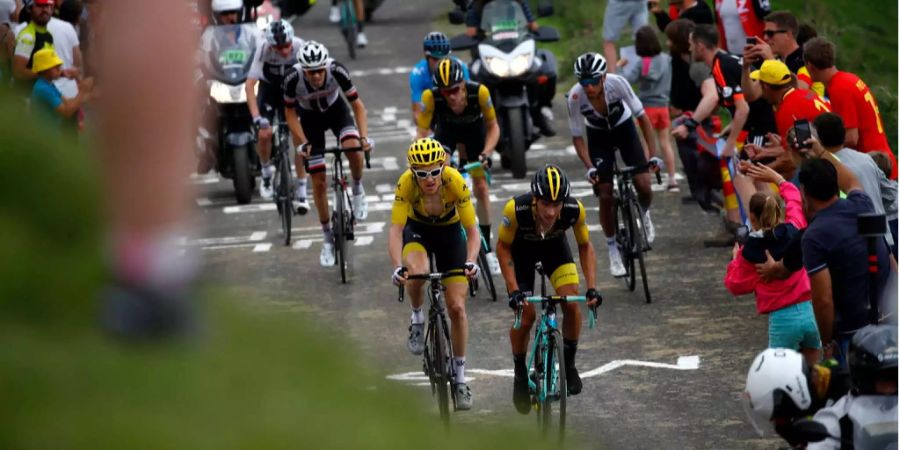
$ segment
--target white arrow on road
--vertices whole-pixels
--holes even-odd
[[[676,370],[695,370],[699,369],[700,359],[698,355],[678,357],[676,364],[671,364],[648,361],[630,360],[615,360],[581,374],[582,379],[598,376],[612,371],[625,366],[631,366],[646,367]],[[420,371],[415,372],[408,372],[399,374],[389,375],[386,378],[390,380],[413,383],[417,385],[428,385],[428,377]],[[504,369],[494,370],[473,368],[465,370],[469,374],[475,374],[513,378],[514,374],[513,369]]]

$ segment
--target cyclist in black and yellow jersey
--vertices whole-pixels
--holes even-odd
[[[526,352],[532,327],[536,317],[534,304],[524,303],[525,297],[533,294],[535,277],[535,264],[540,261],[558,295],[577,295],[579,278],[566,235],[568,229],[572,228],[577,243],[581,268],[586,280],[588,305],[593,306],[602,302],[602,297],[596,289],[595,262],[595,251],[590,241],[585,210],[581,202],[569,196],[570,186],[565,173],[556,165],[548,164],[534,174],[531,184],[531,192],[514,197],[506,203],[500,228],[497,252],[509,295],[510,308],[523,307],[521,327],[509,330],[514,363],[514,378],[513,401],[519,413],[527,414],[531,407],[528,388],[526,360]],[[568,395],[575,395],[581,392],[582,383],[575,365],[575,356],[581,325],[581,313],[577,303],[568,303],[563,306],[563,335]]]
[[[434,88],[423,91],[421,112],[417,117],[417,136],[421,138],[429,135],[434,128],[434,138],[452,151],[460,150],[460,166],[469,162],[481,161],[485,168],[491,167],[491,156],[499,139],[500,131],[488,89],[484,85],[466,80],[462,66],[458,60],[445,57],[438,62],[433,75]],[[491,235],[490,207],[488,185],[484,174],[482,170],[477,176],[474,172],[472,178],[474,195],[477,200],[476,210],[481,232],[487,244],[487,259],[492,273],[499,274],[500,268],[496,258],[490,247]]]
[[[392,209],[389,237],[389,256],[394,267],[393,282],[398,285],[405,285],[413,308],[407,348],[415,355],[422,354],[425,346],[423,300],[423,280],[406,280],[407,273],[420,274],[429,272],[429,254],[434,254],[437,271],[443,272],[463,268],[466,275],[445,278],[447,311],[451,321],[451,336],[455,373],[453,388],[457,409],[466,410],[471,408],[472,394],[465,382],[465,354],[468,331],[465,304],[467,293],[467,277],[474,280],[479,274],[479,267],[474,263],[479,252],[480,238],[468,186],[458,171],[444,165],[447,155],[440,143],[430,137],[414,141],[407,154],[410,169],[402,174],[398,182]]]

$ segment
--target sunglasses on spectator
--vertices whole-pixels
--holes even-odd
[[[412,169],[412,171],[417,178],[423,179],[427,179],[429,176],[435,178],[439,177],[442,173],[443,167],[440,167],[429,171],[427,170],[420,170]]]
[[[583,79],[579,80],[579,83],[583,86],[589,86],[587,85],[595,86],[599,84],[600,82],[600,78],[590,78],[588,79]]]
[[[789,30],[783,29],[778,29],[776,30],[766,30],[764,31],[764,35],[769,38],[773,38],[776,34],[785,33]]]
[[[457,93],[462,87],[462,85],[456,85],[456,86],[445,88],[441,88],[440,91],[443,95],[453,95]]]

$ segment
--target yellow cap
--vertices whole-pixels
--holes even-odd
[[[790,71],[786,65],[782,62],[777,60],[765,60],[760,69],[751,72],[749,77],[753,80],[757,80],[772,85],[784,85],[790,83],[792,76]]]
[[[34,53],[33,58],[32,71],[36,74],[63,64],[63,62],[55,52],[53,48],[48,46]]]

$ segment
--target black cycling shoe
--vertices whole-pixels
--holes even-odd
[[[581,392],[583,387],[582,381],[576,367],[570,367],[566,369],[566,376],[568,395],[577,395]]]
[[[552,137],[557,134],[551,122],[539,112],[533,116],[534,123],[538,128],[541,134],[546,137]]]
[[[531,397],[529,391],[528,381],[527,377],[514,376],[513,397],[513,401],[517,411],[522,414],[528,414],[531,409]]]

